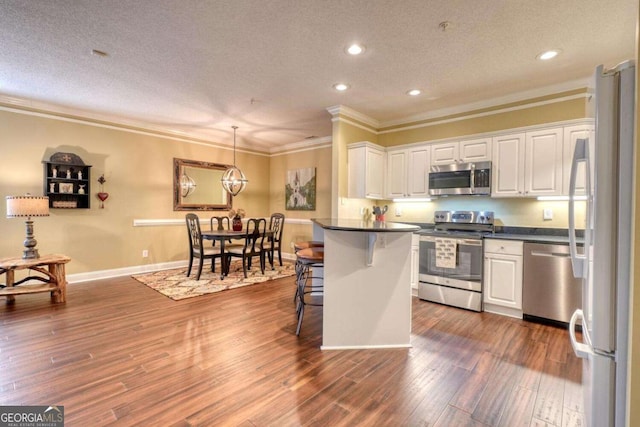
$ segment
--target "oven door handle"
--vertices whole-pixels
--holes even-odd
[[[470,246],[482,246],[482,240],[478,239],[459,239],[455,241],[459,244]]]

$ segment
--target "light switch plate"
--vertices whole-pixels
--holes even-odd
[[[543,209],[543,220],[552,220],[553,218],[553,213],[552,209],[546,208],[547,209]]]

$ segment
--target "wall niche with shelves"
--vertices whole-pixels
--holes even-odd
[[[49,197],[49,208],[75,209],[90,209],[90,179],[91,165],[86,165],[80,157],[72,153],[62,153],[58,152],[53,154],[48,161],[43,161],[44,171],[44,183],[43,194]]]

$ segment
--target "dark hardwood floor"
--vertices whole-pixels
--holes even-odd
[[[0,405],[64,405],[67,426],[127,425],[158,426],[225,425],[254,426],[368,426],[582,426],[581,364],[573,354],[565,330],[485,313],[470,312],[414,299],[412,349],[321,351],[322,308],[308,307],[300,338],[294,335],[296,325],[292,278],[175,302],[128,277],[113,279],[70,285],[66,304],[53,305],[46,294],[17,296],[15,306],[6,306],[0,299]]]

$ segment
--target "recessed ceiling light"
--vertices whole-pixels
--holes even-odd
[[[421,94],[421,90],[417,89],[414,89],[407,91],[407,95],[413,96],[417,96]]]
[[[557,56],[560,52],[560,50],[556,49],[552,50],[546,51],[537,56],[537,59],[542,60],[548,60],[553,58]]]
[[[333,87],[334,89],[340,91],[345,91],[351,87],[347,84],[343,83],[337,83],[333,85]]]
[[[358,55],[362,54],[365,50],[365,46],[358,44],[353,43],[355,44],[350,45],[346,50],[350,55]]]

